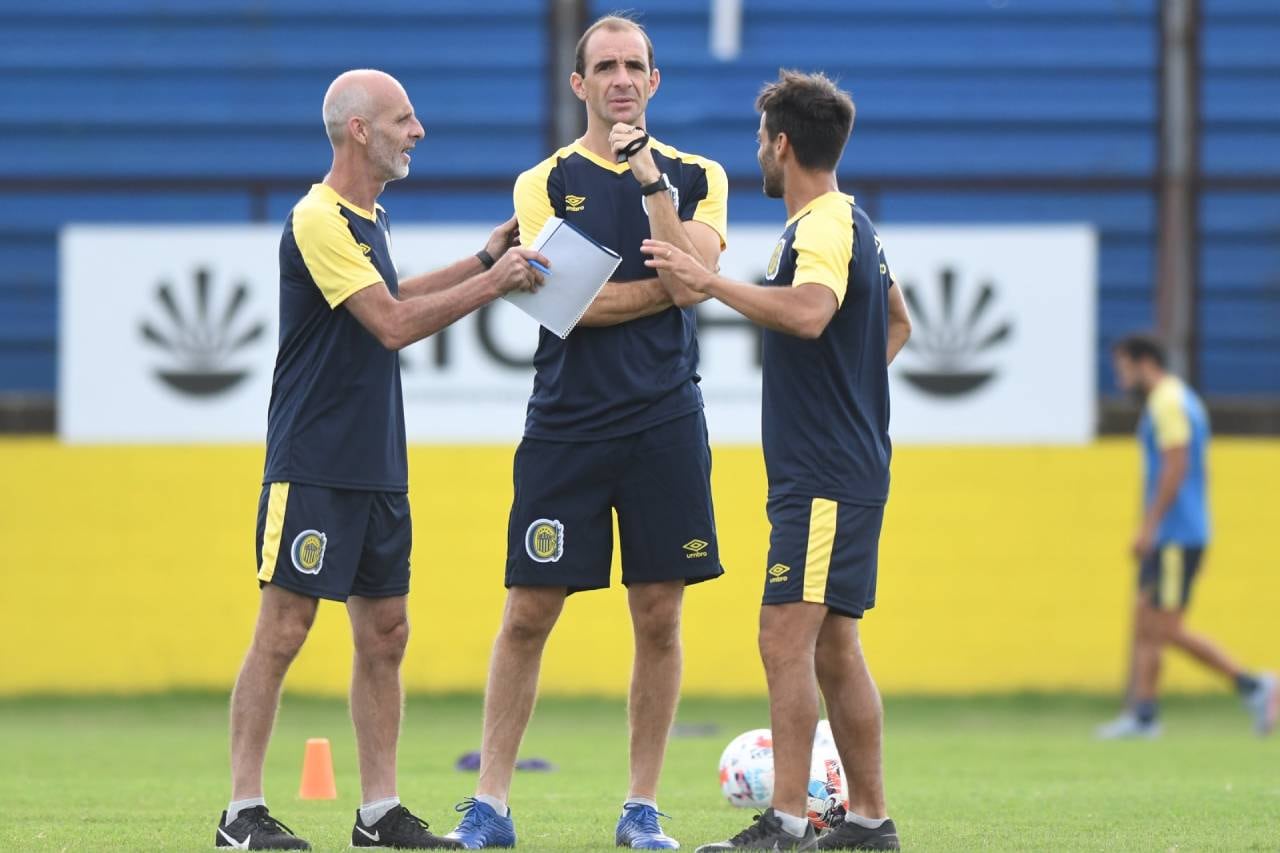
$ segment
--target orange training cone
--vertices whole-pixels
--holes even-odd
[[[306,743],[299,794],[300,799],[332,800],[337,798],[330,744],[328,738],[309,738]]]

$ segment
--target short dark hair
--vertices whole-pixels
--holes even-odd
[[[765,127],[770,140],[785,132],[801,166],[811,169],[832,170],[836,168],[852,130],[855,113],[855,105],[849,93],[841,89],[822,72],[807,74],[794,70],[780,68],[778,80],[764,85],[756,101],[756,110],[765,115]]]
[[[606,29],[613,31],[634,30],[640,33],[646,45],[650,72],[654,67],[654,51],[652,43],[643,25],[626,13],[616,12],[601,17],[588,27],[578,41],[575,52],[575,70],[581,76],[585,76],[586,71],[585,62],[585,51],[588,40],[597,30]]]
[[[1112,347],[1112,352],[1122,354],[1134,361],[1150,360],[1163,369],[1167,365],[1167,352],[1163,344],[1153,335],[1141,333],[1127,335],[1114,343]]]

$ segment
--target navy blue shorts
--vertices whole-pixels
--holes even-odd
[[[1184,610],[1189,603],[1194,582],[1200,567],[1203,555],[1203,547],[1167,544],[1156,547],[1139,565],[1139,590],[1149,594],[1151,602],[1155,607],[1165,610]]]
[[[794,496],[769,498],[767,508],[771,531],[763,603],[769,605],[803,601],[824,604],[839,614],[859,618],[875,604],[879,541],[884,507],[843,504],[829,499]]]
[[[623,584],[682,580],[693,583],[717,577],[723,573],[719,559],[710,486],[711,459],[704,416],[699,411],[630,436],[590,442],[562,442],[525,438],[517,449],[514,462],[515,492],[510,519],[505,586],[566,586],[571,592],[609,587],[613,551],[613,510],[617,513],[621,547]]]
[[[306,596],[344,602],[349,596],[384,597],[406,595],[409,589],[411,536],[411,521],[407,494],[337,489],[302,484],[274,483],[264,485],[259,502],[256,537],[259,585],[270,583]]]

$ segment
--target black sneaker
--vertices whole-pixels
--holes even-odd
[[[356,820],[352,833],[352,847],[408,849],[463,849],[463,844],[453,839],[437,836],[428,831],[428,824],[414,815],[402,805],[397,805],[371,826],[364,826],[358,808],[356,812]]]
[[[807,822],[804,836],[797,837],[785,831],[780,820],[774,815],[774,810],[771,808],[753,817],[753,824],[726,841],[711,843],[700,846],[696,849],[696,853],[714,853],[718,851],[741,850],[761,850],[778,851],[808,849],[815,843],[817,837],[813,825]]]
[[[215,838],[215,846],[219,848],[231,848],[249,850],[310,850],[309,843],[293,834],[292,830],[271,816],[266,806],[256,806],[240,811],[235,820],[227,825],[225,810],[221,815]]]
[[[896,828],[892,820],[887,819],[880,827],[872,829],[860,826],[846,820],[835,825],[819,837],[816,844],[809,849],[818,850],[900,850],[900,843]]]

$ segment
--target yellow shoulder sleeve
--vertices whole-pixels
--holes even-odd
[[[364,288],[382,282],[382,276],[361,249],[335,204],[315,203],[304,200],[295,207],[293,213],[293,235],[307,269],[331,308],[336,308],[353,294]]]
[[[719,163],[703,158],[697,158],[696,162],[704,167],[707,184],[707,196],[698,203],[691,220],[701,222],[709,226],[719,234],[722,251],[727,245],[727,204],[728,186],[726,173]]]
[[[1148,404],[1152,418],[1157,444],[1162,450],[1184,446],[1190,443],[1191,435],[1191,424],[1185,405],[1184,389],[1179,382],[1167,380],[1158,385],[1152,392]]]
[[[553,214],[553,209],[547,188],[548,178],[557,161],[555,156],[518,175],[513,192],[515,210],[519,226],[522,245],[529,245],[538,235],[547,221]]]
[[[793,247],[796,254],[796,267],[792,286],[815,283],[829,287],[837,297],[838,304],[842,304],[847,290],[853,247],[853,230],[851,209],[845,205],[817,208],[797,223]]]

